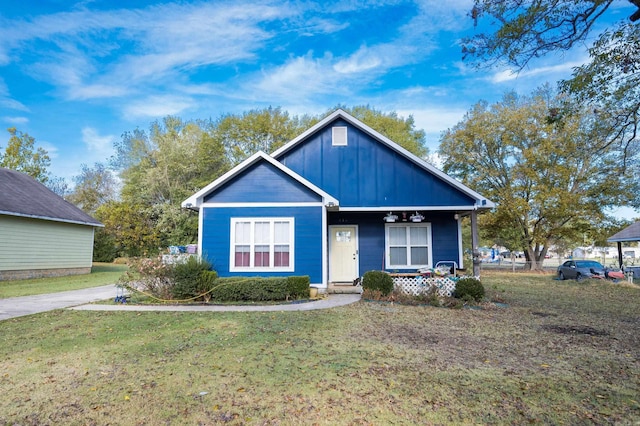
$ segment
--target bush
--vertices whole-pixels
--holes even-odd
[[[140,291],[151,294],[154,297],[161,299],[168,299],[172,297],[172,292],[173,280],[171,279],[172,271],[171,265],[167,265],[163,264],[161,258],[131,258],[128,263],[129,267],[128,271],[119,279],[118,283],[131,289]]]
[[[218,301],[277,301],[295,299],[309,296],[309,287],[310,281],[308,276],[302,277],[273,277],[267,278],[261,277],[239,278],[222,278],[217,281],[217,285],[210,295],[212,299]]]
[[[378,291],[384,296],[389,295],[393,290],[394,286],[392,277],[384,271],[369,271],[364,274],[363,278],[362,283],[363,290],[367,290]]]
[[[210,291],[213,287],[217,278],[217,273],[214,271],[210,271],[211,265],[207,260],[194,256],[189,256],[186,261],[175,264],[170,274],[173,284],[171,291],[173,298],[178,299],[189,299],[201,295]]]
[[[485,290],[483,286],[479,280],[475,278],[463,278],[457,281],[455,290],[453,296],[458,299],[461,299],[467,301],[478,301],[482,300],[485,294]]]
[[[117,250],[115,247],[115,240],[113,236],[107,233],[104,229],[98,228],[95,232],[94,236],[93,253],[93,262],[104,262],[109,263],[114,261],[117,254]]]
[[[290,298],[296,299],[303,298],[308,298],[310,294],[310,276],[291,276],[287,278],[287,282]]]

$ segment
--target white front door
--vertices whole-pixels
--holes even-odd
[[[339,282],[352,283],[358,276],[358,251],[357,226],[351,225],[345,226],[329,226],[330,238],[330,282]]]

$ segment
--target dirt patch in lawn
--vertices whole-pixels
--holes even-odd
[[[556,325],[544,325],[540,327],[546,331],[562,334],[573,334],[571,335],[580,334],[594,336],[606,336],[610,334],[605,331],[596,329],[592,327],[588,326],[578,326]]]

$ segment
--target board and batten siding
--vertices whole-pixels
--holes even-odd
[[[0,271],[11,271],[28,270],[90,268],[92,264],[92,255],[94,230],[92,226],[79,225],[61,222],[0,215]]]

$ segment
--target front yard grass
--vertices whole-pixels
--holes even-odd
[[[321,425],[394,424],[632,424],[640,418],[640,289],[630,286],[598,281],[554,281],[551,275],[491,273],[482,276],[488,297],[507,305],[487,305],[482,309],[452,309],[365,302],[329,310],[301,312],[199,312],[94,312],[61,310],[3,321],[0,336],[0,424],[189,424],[317,424]]]
[[[127,265],[108,263],[93,263],[92,269],[90,274],[21,280],[0,281],[0,298],[34,295],[81,289],[116,283],[120,277],[127,269]]]

